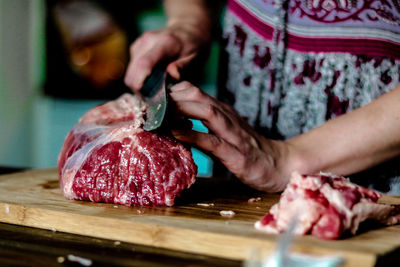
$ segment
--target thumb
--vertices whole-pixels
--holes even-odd
[[[180,80],[180,68],[179,70],[177,63],[176,65],[176,61],[171,63],[167,66],[166,70],[169,75],[174,79],[178,81]]]
[[[192,54],[185,57],[179,59],[173,62],[168,65],[166,70],[171,76],[173,78],[178,81],[180,80],[182,70],[186,68],[193,60],[195,56],[195,54]]]

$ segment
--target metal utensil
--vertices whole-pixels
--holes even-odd
[[[276,265],[277,267],[281,267],[290,266],[288,263],[288,257],[290,250],[290,246],[293,238],[295,234],[295,230],[298,223],[298,218],[297,214],[292,217],[286,230],[281,237],[278,243],[276,255]]]
[[[161,126],[164,119],[167,108],[166,75],[167,75],[164,69],[158,66],[156,66],[150,75],[145,81],[140,91],[140,93],[143,97],[148,106],[146,113],[145,121],[143,127],[145,130],[150,131],[154,130]]]

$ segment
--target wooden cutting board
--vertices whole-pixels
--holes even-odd
[[[220,257],[243,260],[249,257],[250,251],[257,251],[263,257],[275,250],[277,236],[256,231],[253,226],[254,222],[261,218],[278,199],[280,195],[261,193],[250,189],[233,180],[210,178],[199,178],[189,191],[185,192],[175,207],[129,207],[118,205],[65,200],[59,187],[56,169],[30,171],[0,176],[0,221],[14,224],[122,241]],[[365,229],[356,236],[337,241],[324,241],[308,236],[296,238],[292,247],[293,251],[317,255],[342,255],[346,260],[345,266],[374,266],[378,258],[382,258],[400,251],[400,225],[375,229]],[[400,197],[384,196],[382,202],[400,205]],[[236,214],[232,219],[220,216],[220,210],[233,210]],[[247,200],[252,197],[261,197],[261,201],[251,203]]]

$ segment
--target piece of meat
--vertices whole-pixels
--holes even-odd
[[[173,206],[175,197],[183,190],[190,187],[194,183],[197,172],[197,167],[194,162],[190,151],[173,137],[158,133],[148,132],[142,129],[143,119],[147,105],[138,97],[130,94],[125,94],[118,99],[92,109],[85,114],[67,135],[58,158],[58,165],[60,185],[66,198],[70,199],[114,203],[131,206],[146,205],[162,205]]]
[[[280,233],[286,230],[291,220],[296,217],[298,221],[294,232],[298,235],[310,234],[322,239],[337,239],[341,237],[343,233],[348,232],[355,234],[361,222],[370,219],[374,220],[386,225],[392,225],[400,222],[400,209],[398,205],[389,205],[376,203],[381,196],[378,192],[362,187],[350,182],[347,178],[330,174],[310,175],[304,175],[294,172],[288,185],[282,194],[278,203],[272,206],[269,212],[260,220],[255,223],[256,229],[270,233]]]

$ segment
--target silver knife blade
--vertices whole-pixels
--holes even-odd
[[[167,103],[166,80],[166,72],[159,67],[155,67],[149,77],[145,81],[140,91],[140,93],[143,97],[148,107],[147,106],[145,121],[143,127],[145,130],[150,131],[154,130],[161,126],[164,119],[167,108]]]

